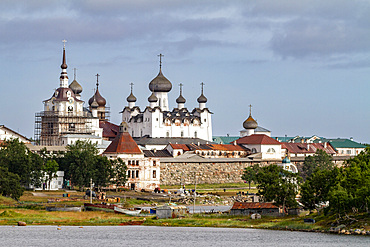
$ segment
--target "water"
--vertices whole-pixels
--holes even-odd
[[[198,247],[209,246],[215,247],[222,246],[272,246],[276,247],[303,246],[327,247],[334,246],[370,246],[370,238],[366,236],[335,235],[331,234],[298,232],[251,229],[225,228],[164,227],[144,226],[85,226],[82,228],[75,226],[62,226],[61,230],[57,230],[57,226],[30,226],[22,227],[0,226],[0,246],[20,246],[24,247],[33,246],[87,246],[91,247],[98,246],[154,246],[200,246]]]

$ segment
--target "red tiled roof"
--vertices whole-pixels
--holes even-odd
[[[273,145],[280,145],[282,144],[278,141],[266,135],[262,134],[252,134],[254,135],[246,136],[242,137],[236,140],[237,144],[256,144]]]
[[[103,153],[105,154],[109,153],[120,154],[141,154],[142,152],[136,143],[128,132],[120,132],[108,147]]]
[[[273,208],[279,208],[272,203],[267,203],[249,202],[234,202],[233,206],[232,206],[231,210],[236,209],[257,209],[262,208],[260,209]]]
[[[243,147],[238,145],[228,144],[209,144],[209,146],[211,146],[213,150],[217,150],[230,151],[245,151],[247,150]]]
[[[189,151],[190,150],[188,146],[185,144],[170,144],[170,146],[174,149],[181,149],[185,151]]]
[[[334,154],[336,153],[334,149],[333,149],[331,145],[326,145],[322,143],[282,143],[282,148],[286,149],[290,152],[288,153],[314,153],[319,149],[323,150],[327,153],[330,154]]]
[[[108,121],[99,121],[99,127],[103,129],[103,137],[109,138],[113,138],[116,137],[119,131],[119,126]]]

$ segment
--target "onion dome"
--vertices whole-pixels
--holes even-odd
[[[97,89],[94,95],[94,96],[89,99],[89,105],[93,105],[92,104],[94,100],[94,97],[96,101],[99,106],[104,106],[106,105],[106,101],[101,95],[99,92],[99,90]]]
[[[96,77],[97,75],[97,82],[96,84],[97,88],[94,95],[90,98],[88,102],[90,106],[91,104],[92,106],[92,104],[94,100],[94,97],[96,101],[99,106],[104,106],[106,105],[106,101],[101,95],[99,92],[98,88],[99,84],[98,81],[98,77],[101,75],[97,74]]]
[[[207,98],[204,96],[203,91],[204,84],[202,81],[201,86],[201,94],[198,98],[198,100],[197,98],[198,103],[205,103],[207,102]]]
[[[131,92],[129,96],[127,97],[127,101],[130,102],[136,102],[137,98],[134,96],[132,92]]]
[[[178,98],[176,99],[176,103],[181,104],[182,104],[186,103],[186,99],[182,96],[182,88],[183,84],[181,82],[180,85],[180,94]]]
[[[184,104],[186,101],[186,100],[180,93],[180,96],[176,99],[176,103],[180,104],[180,103]]]
[[[149,85],[149,89],[153,92],[168,92],[172,89],[172,85],[170,81],[163,75],[161,70],[160,68],[159,74],[151,81]]]
[[[246,129],[256,129],[258,126],[257,122],[253,119],[251,115],[243,122],[243,127]]]
[[[151,102],[157,102],[158,100],[158,99],[153,92],[148,98],[148,101]]]
[[[75,94],[80,94],[83,90],[81,85],[75,80],[73,80],[71,84],[70,83],[69,87],[74,93]]]
[[[137,100],[137,99],[133,94],[133,85],[135,84],[131,83],[130,82],[131,88],[131,92],[129,96],[127,97],[127,101],[130,102],[136,102]]]
[[[290,160],[287,155],[282,161],[283,164],[287,164],[292,162]]]
[[[197,98],[198,103],[206,103],[207,102],[207,98],[205,97],[203,93],[198,97],[198,100]]]

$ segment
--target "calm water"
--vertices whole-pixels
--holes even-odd
[[[252,229],[220,228],[195,228],[191,227],[187,228],[179,227],[175,228],[165,227],[137,226],[85,226],[81,228],[74,226],[62,226],[61,230],[57,230],[57,226],[32,226],[22,227],[0,226],[0,246],[76,246],[145,246],[211,246],[259,246],[323,246],[327,247],[334,246],[370,246],[370,238],[365,236],[334,235],[330,234],[263,230]]]

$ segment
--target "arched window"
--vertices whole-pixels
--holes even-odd
[[[270,148],[266,151],[269,153],[275,153],[275,149],[274,148]]]

